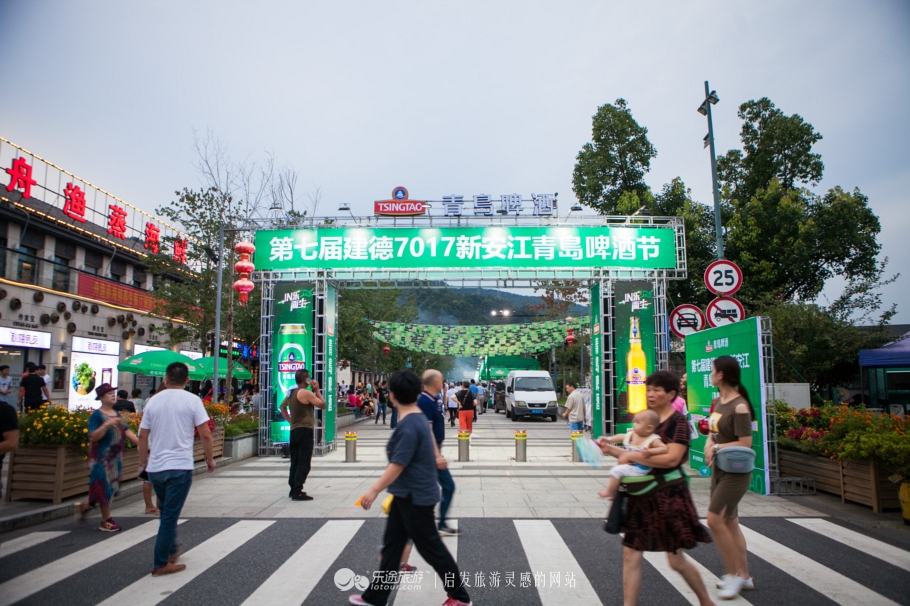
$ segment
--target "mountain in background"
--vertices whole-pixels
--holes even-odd
[[[528,307],[542,304],[542,300],[538,296],[517,294],[488,288],[422,288],[420,289],[402,289],[400,301],[404,302],[409,297],[413,296],[418,308],[418,316],[417,323],[431,325],[480,325],[526,323],[545,320],[542,316],[536,319]],[[579,305],[572,305],[568,315],[575,316],[589,315],[589,308]],[[514,315],[507,318],[491,315],[491,310],[504,310],[510,310]]]

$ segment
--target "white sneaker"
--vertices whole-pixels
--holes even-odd
[[[742,590],[754,590],[754,583],[752,577],[747,578],[749,579],[744,579],[742,583]],[[723,581],[719,580],[716,584],[716,588],[719,589],[723,588]]]
[[[736,575],[724,575],[722,582],[723,587],[718,592],[718,597],[724,600],[733,599],[739,594],[742,589],[744,579]]]

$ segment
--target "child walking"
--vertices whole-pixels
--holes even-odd
[[[442,606],[471,606],[470,597],[459,581],[460,577],[457,564],[441,540],[434,518],[435,505],[440,501],[435,443],[428,421],[416,404],[423,387],[421,379],[410,370],[396,371],[389,380],[390,400],[397,405],[399,413],[398,425],[387,445],[389,465],[381,477],[360,500],[364,509],[368,511],[380,492],[387,488],[394,497],[390,508],[384,537],[380,567],[373,577],[371,585],[364,594],[351,596],[349,602],[357,606],[385,606],[397,579],[402,554],[410,538],[413,542],[419,553],[445,582],[448,598]]]
[[[615,443],[622,442],[626,450],[643,453],[645,457],[664,454],[668,452],[668,448],[655,433],[660,419],[658,414],[649,408],[635,415],[632,431],[622,435],[609,436],[606,441]],[[636,463],[616,465],[610,473],[611,478],[608,487],[604,490],[597,493],[600,497],[612,500],[615,496],[619,486],[621,478],[626,477],[642,476],[650,473],[652,468]]]

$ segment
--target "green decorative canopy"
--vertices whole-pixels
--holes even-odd
[[[567,328],[579,329],[587,323],[587,319],[570,319],[521,324],[470,326],[445,326],[408,324],[379,321],[368,321],[374,328],[373,336],[377,339],[402,348],[439,355],[469,357],[495,355],[517,355],[523,353],[539,353],[561,345],[567,334]]]

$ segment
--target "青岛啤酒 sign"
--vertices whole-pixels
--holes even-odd
[[[255,263],[257,270],[275,270],[305,268],[335,269],[396,267],[401,268],[514,268],[623,267],[653,269],[673,269],[677,267],[676,237],[674,229],[653,227],[511,227],[493,226],[457,228],[337,228],[257,231],[255,241],[256,248]]]

